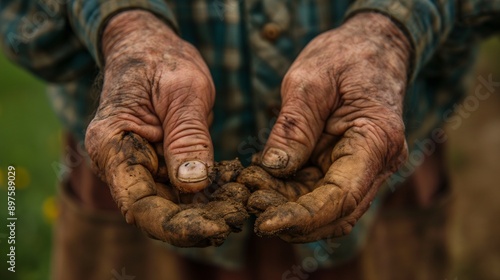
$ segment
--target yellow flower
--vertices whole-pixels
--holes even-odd
[[[6,189],[7,183],[8,182],[4,182],[3,168],[1,166],[0,169],[0,186],[2,189]]]
[[[16,189],[22,189],[28,187],[30,183],[31,179],[31,177],[29,171],[25,168],[21,166],[15,166],[16,177],[15,180]]]
[[[45,199],[42,206],[43,214],[44,217],[47,223],[51,224],[55,221],[58,216],[59,212],[55,197],[53,196],[49,196],[49,197]]]

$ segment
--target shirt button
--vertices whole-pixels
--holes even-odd
[[[273,41],[277,39],[280,35],[282,30],[281,29],[279,25],[273,22],[271,22],[266,24],[265,24],[262,30],[262,33],[265,38],[271,41]]]

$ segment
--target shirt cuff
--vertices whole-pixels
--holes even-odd
[[[413,80],[419,71],[432,56],[441,43],[445,40],[453,26],[455,19],[455,5],[453,0],[438,1],[426,0],[356,0],[346,13],[346,18],[351,17],[360,12],[377,12],[388,16],[405,34],[411,43],[412,51],[409,74],[409,81]],[[434,2],[440,2],[439,4]]]
[[[476,25],[490,21],[496,20],[497,24],[498,22],[498,17],[500,13],[500,0],[469,0],[465,1],[461,1],[459,11],[459,20],[461,24],[470,25]],[[494,27],[498,30],[498,24]]]
[[[87,48],[100,68],[103,64],[103,57],[101,49],[101,39],[104,28],[108,20],[114,15],[125,10],[136,9],[140,9],[148,11],[154,14],[172,27],[177,32],[178,28],[177,23],[171,9],[167,5],[163,0],[115,0],[111,1],[91,0],[73,0],[68,3],[68,16],[74,31]]]

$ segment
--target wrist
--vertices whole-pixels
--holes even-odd
[[[103,31],[101,47],[105,65],[110,61],[126,54],[129,55],[136,53],[146,53],[154,50],[154,45],[158,44],[158,40],[163,40],[177,36],[171,27],[151,13],[143,10],[127,10],[116,15],[111,18]]]
[[[362,12],[353,16],[346,21],[343,26],[346,30],[352,34],[359,34],[383,48],[385,52],[397,57],[400,65],[393,65],[400,71],[404,71],[408,76],[411,71],[411,61],[412,51],[411,44],[409,39],[397,24],[393,22],[390,18],[380,13],[368,12]]]

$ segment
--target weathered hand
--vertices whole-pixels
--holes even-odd
[[[276,178],[289,178],[288,183],[279,183],[279,193],[297,194],[285,196],[288,202],[270,206],[258,218],[255,225],[256,232],[262,235],[279,235],[282,239],[292,242],[308,242],[332,236],[341,236],[349,233],[356,222],[369,206],[380,186],[405,160],[407,153],[402,116],[403,101],[409,65],[410,46],[404,34],[385,16],[372,13],[361,13],[350,19],[339,28],[319,35],[306,46],[289,70],[282,83],[282,109],[269,138],[259,165]],[[289,183],[294,181],[301,182],[299,170],[307,163],[317,166],[325,176],[314,185]],[[250,207],[258,199],[264,199],[261,193],[256,192],[250,199]],[[299,178],[289,177],[296,173]],[[289,187],[293,190],[281,190]]]
[[[212,184],[202,191],[195,193],[183,193],[171,185],[164,157],[162,143],[158,143],[154,146],[140,136],[130,132],[124,132],[118,143],[114,142],[109,145],[108,154],[113,156],[108,165],[111,173],[108,177],[108,183],[114,198],[122,210],[128,222],[136,225],[151,237],[179,247],[193,247],[220,246],[231,232],[239,232],[248,216],[245,206],[250,194],[245,185],[234,182],[243,168],[238,160],[215,163],[209,174],[209,178]]]
[[[180,202],[162,194],[173,186],[184,192],[197,192],[208,186],[213,167],[213,150],[208,128],[215,94],[215,90],[208,68],[195,48],[178,37],[167,24],[145,11],[131,10],[116,15],[109,22],[103,33],[102,48],[105,62],[103,87],[97,112],[87,130],[85,143],[96,172],[109,186],[113,197],[128,222],[136,225],[154,237],[179,246],[204,246],[212,244],[218,245],[229,232],[238,225],[222,222],[225,215],[236,211],[229,206],[217,214],[196,207],[181,212]],[[158,156],[150,143],[161,143],[164,150],[165,172],[159,172],[159,164],[163,159],[163,155]],[[169,179],[167,187],[157,184],[161,179],[157,174]]]
[[[117,15],[111,19],[103,34],[102,46],[105,63],[104,72],[104,83],[98,110],[87,131],[86,144],[92,159],[97,166],[97,171],[103,175],[110,175],[113,170],[105,170],[109,158],[107,151],[112,140],[121,138],[123,132],[131,131],[141,136],[150,142],[159,142],[163,141],[170,180],[176,187],[185,192],[193,192],[201,190],[209,184],[207,174],[213,163],[213,150],[208,128],[215,95],[215,90],[209,70],[198,52],[194,47],[177,36],[170,27],[148,12],[140,11],[128,11]]]

